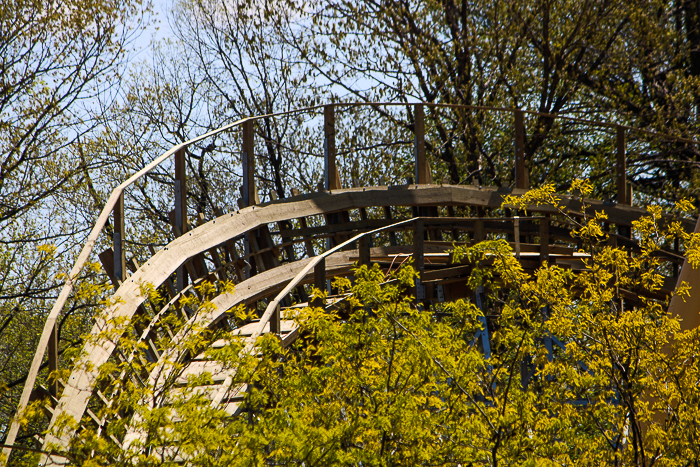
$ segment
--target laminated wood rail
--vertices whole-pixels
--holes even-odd
[[[108,362],[127,363],[136,359],[156,364],[151,374],[114,373],[112,379],[136,378],[143,384],[158,388],[172,361],[184,363],[178,381],[208,372],[214,382],[201,390],[232,415],[238,414],[245,384],[232,384],[232,370],[220,367],[202,354],[191,355],[176,346],[194,332],[216,328],[233,329],[246,339],[244,352],[254,353],[256,337],[264,333],[276,333],[287,346],[297,337],[293,310],[309,304],[309,284],[326,291],[331,278],[351,275],[358,264],[377,263],[386,273],[411,257],[420,279],[412,293],[423,306],[479,294],[465,285],[471,267],[453,262],[450,253],[455,243],[472,244],[488,238],[507,238],[525,270],[534,270],[545,260],[574,270],[585,268],[570,233],[574,226],[551,207],[534,207],[527,217],[497,217],[505,195],[522,195],[528,188],[528,175],[522,160],[523,112],[516,109],[492,109],[515,114],[515,188],[433,185],[426,157],[423,119],[425,104],[415,104],[415,182],[410,184],[342,189],[335,163],[334,105],[324,107],[324,190],[262,204],[256,201],[253,125],[256,118],[245,119],[173,148],[120,186],[112,193],[48,319],[17,410],[23,410],[34,393],[48,393],[47,437],[36,441],[44,452],[49,445],[66,447],[82,426],[91,425],[112,442],[126,448],[143,436],[138,430],[129,429],[117,440],[106,428],[117,419],[98,418],[98,408],[110,405],[119,394],[97,384],[101,366]],[[112,339],[88,339],[68,378],[43,389],[35,384],[44,357],[48,357],[50,370],[58,369],[56,322],[82,268],[110,215],[114,218],[114,247],[99,256],[116,288],[111,304],[96,319],[91,335],[112,335]],[[189,144],[242,125],[243,206],[191,229],[187,217],[187,193],[184,151]],[[124,242],[125,229],[123,195],[129,185],[171,156],[175,158],[174,240],[128,274]],[[612,230],[610,240],[634,249],[637,243],[630,236],[631,224],[647,211],[629,205],[624,169],[624,127],[618,127],[618,204],[587,199],[590,211],[606,212]],[[680,278],[700,287],[700,275],[685,265],[678,251],[668,250],[661,257],[672,265],[659,297],[670,294]],[[197,311],[182,305],[182,298],[198,296],[197,286],[207,280],[217,286],[209,307]],[[675,312],[683,316],[686,327],[700,324],[691,304],[672,302]],[[239,323],[231,313],[238,305],[260,310],[259,318],[249,323]],[[53,426],[67,416],[79,421],[77,428],[51,435]],[[562,196],[561,204],[574,216],[583,216],[581,201]],[[45,452],[41,465],[60,465],[70,462],[66,458]],[[146,285],[164,292],[165,303],[153,303],[145,290]],[[344,297],[331,294],[325,302],[315,300],[313,306],[338,307]],[[145,345],[125,349],[120,338],[128,333]],[[185,323],[178,329],[169,328],[166,318],[176,313]],[[13,422],[5,443],[12,446],[21,428]],[[683,227],[691,233],[696,228],[694,222],[684,220]],[[225,280],[236,284],[234,292],[220,286]],[[9,456],[13,450],[7,446],[3,452]]]

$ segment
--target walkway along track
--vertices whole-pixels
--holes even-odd
[[[114,249],[100,255],[117,287],[114,303],[94,325],[93,336],[104,331],[116,317],[131,322],[147,320],[135,331],[146,345],[143,355],[129,357],[158,361],[161,357],[156,329],[159,319],[170,310],[175,310],[181,297],[194,293],[194,286],[204,280],[219,281],[231,279],[237,282],[235,293],[221,293],[212,299],[217,312],[190,316],[201,327],[234,326],[227,313],[238,304],[253,306],[264,299],[268,304],[259,321],[244,325],[238,332],[249,336],[247,349],[251,352],[256,336],[263,332],[276,332],[287,346],[295,337],[293,321],[284,318],[283,309],[291,305],[293,293],[297,302],[305,302],[304,282],[324,289],[328,278],[351,275],[355,263],[378,262],[386,270],[399,258],[411,255],[422,279],[415,291],[419,301],[442,301],[469,296],[474,292],[465,288],[468,267],[450,264],[448,252],[454,242],[479,242],[489,234],[507,236],[514,245],[526,270],[536,268],[544,260],[576,269],[582,267],[569,234],[571,227],[550,208],[534,209],[530,218],[493,218],[486,213],[501,206],[504,195],[525,193],[528,175],[518,157],[522,157],[521,131],[516,130],[515,153],[516,190],[474,186],[439,186],[430,184],[430,168],[426,161],[422,125],[416,125],[416,184],[387,187],[341,188],[335,165],[335,142],[333,106],[325,106],[325,190],[255,206],[256,193],[252,135],[254,118],[242,120],[171,149],[117,188],[110,197],[46,323],[18,409],[23,410],[32,395],[41,363],[48,352],[50,370],[58,366],[56,321],[98,237],[112,212],[115,226]],[[243,209],[223,214],[198,227],[188,231],[184,148],[200,140],[240,125],[243,129]],[[123,194],[129,185],[174,154],[175,160],[175,226],[178,238],[152,256],[129,277],[125,271]],[[104,398],[95,385],[99,366],[118,355],[119,341],[90,341],[67,381],[49,386],[51,419],[49,429],[62,415],[96,425],[101,432],[110,420],[98,420],[88,403]],[[604,211],[618,230],[611,238],[634,249],[635,243],[629,236],[631,223],[647,212],[624,203],[612,204],[589,199],[591,210]],[[216,384],[210,389],[213,401],[236,413],[239,399],[230,395],[230,376],[192,355],[186,375],[212,370]],[[169,291],[169,302],[163,307],[156,307],[141,294],[144,283]],[[663,291],[670,293],[680,278],[700,287],[700,274],[684,266],[677,277],[668,277]],[[687,326],[700,325],[690,303],[671,304]],[[66,447],[75,431],[66,431],[58,438],[51,436],[39,440],[44,447],[49,443]],[[579,202],[565,197],[561,203],[575,215],[581,206]],[[624,174],[617,177],[620,199],[628,202]],[[326,252],[315,252],[312,239],[326,238]],[[308,228],[307,219],[323,215],[326,225]],[[20,427],[13,423],[5,444],[13,445]],[[681,255],[669,250],[664,258],[680,267]],[[42,465],[66,463],[66,459],[55,456],[42,459]],[[304,245],[307,258],[295,259],[294,245]],[[511,109],[493,110],[514,113],[516,125],[522,125],[522,111]],[[127,433],[126,438],[112,441],[127,444],[138,438],[139,433]],[[624,144],[618,146],[618,167],[624,167]],[[416,104],[416,115],[422,117],[425,104]],[[694,224],[684,220],[684,229],[693,232]],[[144,375],[154,385],[158,377]]]

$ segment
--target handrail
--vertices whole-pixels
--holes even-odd
[[[475,110],[483,110],[501,112],[512,112],[519,111],[529,115],[560,119],[578,123],[609,128],[621,128],[626,130],[649,135],[663,137],[690,144],[700,144],[700,141],[667,134],[619,124],[566,116],[555,113],[551,113],[504,107],[468,105],[464,104],[426,103],[425,102],[407,103],[384,102],[368,102],[364,103],[336,103],[332,105],[354,107],[365,106],[405,106],[424,105],[425,107],[448,108]]]
[[[58,316],[74,287],[76,281],[93,249],[99,235],[105,227],[110,214],[117,204],[125,189],[160,165],[175,153],[204,139],[259,119],[284,116],[332,106],[358,107],[363,106],[415,106],[420,105],[437,108],[455,108],[473,110],[486,110],[500,112],[522,113],[530,115],[562,119],[592,125],[629,130],[650,135],[668,138],[691,144],[698,144],[698,141],[612,123],[600,122],[533,111],[501,107],[478,106],[458,104],[424,103],[420,102],[410,103],[384,102],[339,102],[330,104],[322,104],[241,119],[174,146],[123,182],[113,190],[89,235],[48,316],[22,392],[15,417],[12,421],[2,452],[8,459],[13,445],[20,428],[18,419],[16,415],[26,408],[48,345],[55,328]]]

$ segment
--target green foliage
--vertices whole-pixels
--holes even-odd
[[[388,275],[377,266],[356,268],[354,282],[340,278],[334,285],[348,296],[334,307],[297,309],[293,317],[300,329],[294,345],[283,349],[278,338],[269,334],[259,337],[255,355],[245,352],[242,338],[183,323],[169,353],[156,364],[147,365],[151,383],[141,386],[129,378],[111,379],[128,368],[105,366],[102,371],[119,396],[108,410],[133,416],[111,425],[105,436],[86,429],[74,440],[69,455],[84,465],[174,465],[184,458],[192,466],[279,465],[692,465],[700,460],[699,330],[682,328],[678,317],[667,313],[668,297],[660,293],[664,266],[657,253],[672,240],[680,237],[688,257],[696,257],[700,248],[696,236],[684,233],[677,221],[662,216],[654,205],[633,227],[640,249],[612,246],[601,224],[606,219],[599,213],[587,214],[586,204],[577,214],[566,211],[548,186],[520,198],[508,198],[507,204],[523,209],[536,204],[554,207],[578,226],[574,233],[585,266],[580,272],[545,263],[532,274],[524,271],[507,242],[495,239],[470,246],[455,246],[454,260],[473,266],[467,289],[484,291],[484,307],[480,310],[470,298],[428,306],[417,305],[411,293],[417,273],[408,263]],[[229,343],[205,354],[231,371],[230,392],[247,388],[236,417],[213,404],[205,389],[212,382],[210,373],[175,383],[186,367],[186,355],[197,355],[216,338]],[[204,313],[214,288],[201,286],[202,299],[188,305]],[[109,433],[119,437],[128,431],[142,433],[124,444],[124,450],[109,441]],[[487,359],[481,345],[485,321],[489,326],[491,356]],[[585,195],[590,185],[576,181],[573,187]],[[694,208],[685,200],[676,206],[680,213]],[[683,284],[676,293],[690,293]]]
[[[76,253],[76,247],[86,235],[86,220],[95,216],[95,211],[84,208],[95,203],[81,203],[90,192],[90,172],[97,163],[81,144],[102,120],[99,98],[108,98],[120,79],[129,49],[129,43],[143,26],[144,16],[151,6],[147,0],[68,0],[57,2],[34,0],[7,0],[0,3],[0,382],[0,435],[4,440],[47,315]],[[88,266],[81,276],[81,285],[59,320],[60,351],[81,346],[80,337],[91,323],[93,307],[103,296],[97,288],[103,288],[104,277],[97,277],[96,267]],[[45,384],[47,372],[43,372],[38,383]]]

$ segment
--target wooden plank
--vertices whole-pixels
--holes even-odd
[[[515,147],[515,170],[516,188],[523,189],[529,189],[529,176],[524,155],[525,138],[524,117],[523,111],[519,110],[514,111],[515,139],[514,145]]]
[[[616,164],[617,198],[619,204],[629,205],[631,200],[628,197],[626,170],[626,140],[625,128],[621,126],[617,126],[616,141],[616,150],[617,160]]]

